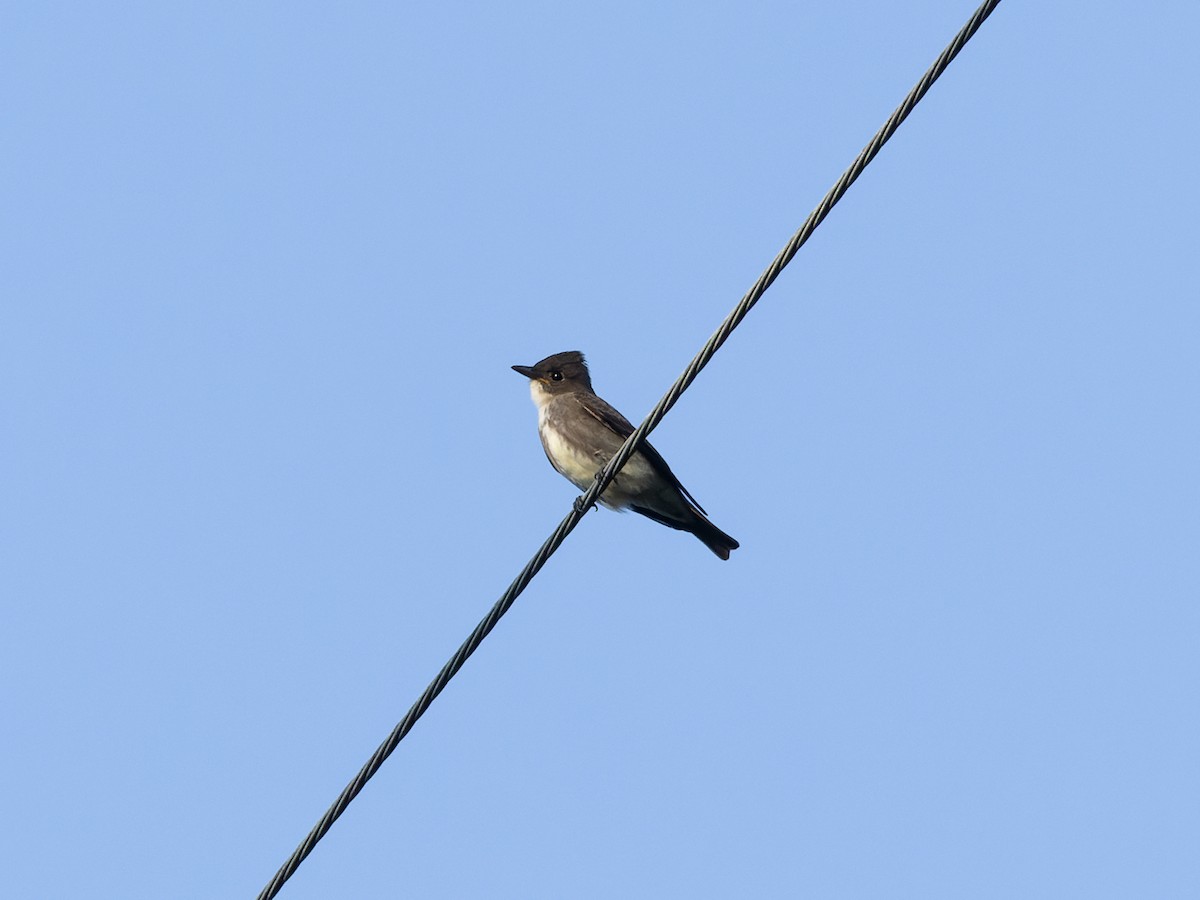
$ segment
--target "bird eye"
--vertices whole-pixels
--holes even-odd
[[[563,375],[561,371],[554,370],[550,374],[550,379],[556,382],[563,380]]]

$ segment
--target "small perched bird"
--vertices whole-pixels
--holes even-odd
[[[635,428],[623,415],[594,393],[584,355],[576,350],[548,356],[533,366],[512,365],[512,369],[530,379],[531,396],[538,411],[538,434],[551,465],[578,488],[586,491],[600,469],[612,458]],[[720,558],[727,561],[731,550],[739,548],[737,541],[717,528],[667,465],[665,459],[647,442],[643,442],[598,499],[601,504],[613,510],[629,509],[668,527],[692,533]]]

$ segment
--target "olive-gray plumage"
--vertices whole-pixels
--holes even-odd
[[[575,350],[549,356],[533,366],[512,366],[514,370],[530,379],[531,394],[539,415],[538,433],[547,456],[554,468],[583,491],[591,485],[597,473],[636,429],[623,415],[594,393],[584,355]],[[701,507],[679,481],[660,454],[645,441],[600,496],[599,503],[614,510],[630,509],[668,527],[693,533],[719,557],[726,560],[739,543],[712,524]]]

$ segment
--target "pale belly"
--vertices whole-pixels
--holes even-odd
[[[562,439],[561,435],[552,427],[541,427],[539,433],[544,447],[555,469],[581,490],[586,491],[594,482],[596,474],[611,457],[611,453],[598,451],[593,454],[581,453],[574,445]],[[648,492],[655,494],[659,476],[640,453],[636,453],[598,499],[601,504],[611,509],[618,510],[627,508],[634,500]]]

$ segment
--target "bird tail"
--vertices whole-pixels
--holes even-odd
[[[701,512],[689,503],[686,508],[687,519],[682,520],[669,517],[658,511],[634,504],[630,508],[634,511],[668,527],[692,533],[700,540],[716,555],[723,560],[728,560],[731,551],[739,547],[739,543],[733,538],[719,529]]]
[[[728,560],[731,551],[739,547],[739,542],[718,528],[701,513],[695,511],[692,526],[687,529],[706,545],[713,553],[723,560]]]

